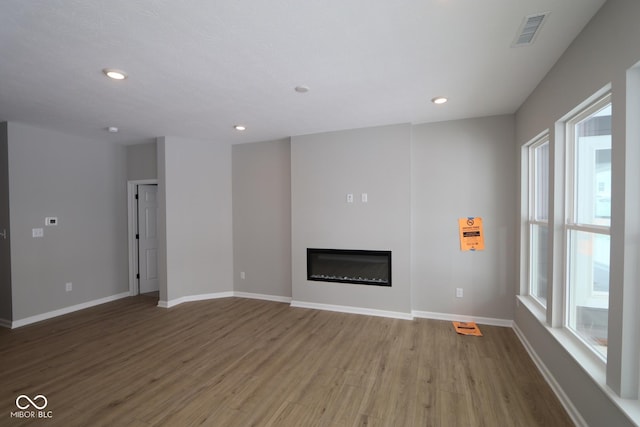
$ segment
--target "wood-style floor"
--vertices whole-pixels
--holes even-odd
[[[292,308],[288,304],[236,298],[186,303],[170,309],[156,308],[157,299],[139,295],[14,330],[0,329],[0,426],[40,425],[53,426],[189,426],[193,425],[232,426],[571,426],[570,419],[510,328],[480,326],[485,337],[468,337],[455,334],[450,322],[421,319],[410,321]],[[10,418],[11,412],[17,411],[15,400],[21,393],[32,398],[39,394],[46,396],[52,418],[38,421]]]

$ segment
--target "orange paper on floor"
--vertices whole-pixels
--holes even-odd
[[[453,324],[455,329],[458,334],[467,335],[478,336],[482,336],[482,334],[475,322],[455,322],[454,320]]]

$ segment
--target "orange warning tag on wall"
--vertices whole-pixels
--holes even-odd
[[[484,336],[481,332],[475,322],[456,322],[452,322],[455,329],[458,334],[466,335],[479,336]]]
[[[461,250],[464,251],[469,251],[484,250],[484,236],[482,218],[478,217],[459,218],[459,231]]]

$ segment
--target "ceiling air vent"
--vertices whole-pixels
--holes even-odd
[[[532,44],[538,34],[540,29],[548,16],[549,12],[526,16],[523,21],[520,27],[515,40],[512,46],[524,46]]]

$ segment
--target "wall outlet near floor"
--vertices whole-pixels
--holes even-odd
[[[456,288],[456,297],[459,298],[463,298],[463,288]]]
[[[68,292],[72,291],[72,282],[68,282],[65,284],[65,288],[66,292]]]
[[[245,280],[246,279],[246,275],[244,271],[242,272],[240,272],[240,278],[241,280]]]

